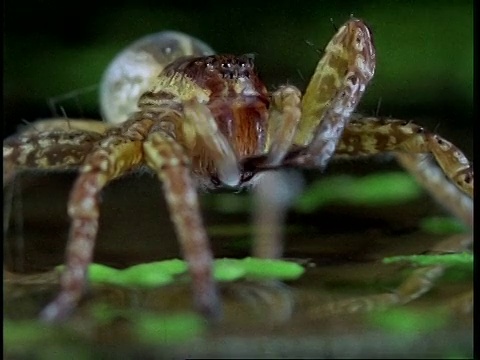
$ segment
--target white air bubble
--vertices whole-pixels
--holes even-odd
[[[215,52],[205,43],[193,37],[179,32],[169,31],[165,31],[148,35],[134,42],[117,55],[109,65],[103,76],[100,87],[100,103],[103,119],[108,122],[117,124],[125,121],[131,113],[139,110],[137,104],[139,97],[153,85],[156,78],[167,65],[179,57],[188,55],[201,56],[211,55]]]

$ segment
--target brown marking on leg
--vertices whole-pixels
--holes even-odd
[[[68,317],[80,300],[86,286],[87,268],[92,261],[95,240],[98,228],[98,218],[72,219],[69,236],[69,241],[67,245],[66,260],[66,267],[62,274],[60,282],[61,290],[56,299],[47,305],[42,311],[40,315],[41,319],[49,322],[62,320]]]
[[[189,271],[192,278],[193,295],[196,308],[211,319],[220,315],[220,304],[217,291],[212,272],[212,262],[213,256],[211,252],[206,231],[202,221],[197,193],[189,167],[189,161],[180,145],[176,143],[169,137],[158,132],[149,135],[148,139],[144,144],[145,158],[149,167],[156,171],[163,184],[163,189],[169,208],[171,217],[182,249],[183,255],[189,267]]]
[[[346,128],[336,150],[336,155],[340,156],[345,155],[351,156],[366,155],[371,155],[386,152],[397,152],[417,154],[426,153],[431,153],[448,178],[461,190],[471,197],[473,196],[473,169],[465,155],[451,143],[437,135],[427,131],[422,127],[413,123],[395,119],[382,120],[375,118],[364,118],[351,122]]]
[[[378,310],[397,305],[403,305],[418,298],[432,289],[436,282],[445,272],[448,267],[443,265],[434,265],[416,269],[392,292],[343,300],[316,307],[311,310],[311,315],[318,318],[328,315]],[[473,200],[467,195],[462,192],[446,178],[444,173],[441,169],[426,158],[424,154],[396,153],[396,157],[400,162],[432,195],[438,201],[469,226],[473,228]],[[436,254],[461,252],[471,249],[473,238],[471,234],[460,234],[449,237],[432,248],[430,252]],[[468,294],[446,306],[459,308],[462,312],[472,308],[472,297]],[[374,148],[375,142],[364,142]],[[387,139],[380,137],[384,142],[388,143]],[[350,146],[353,144],[347,141]]]
[[[16,135],[10,137],[3,141],[3,158],[4,162],[3,175],[4,185],[12,180],[16,172],[25,169],[60,170],[65,170],[74,168],[81,164],[85,157],[92,148],[96,142],[100,140],[101,135],[90,132],[77,131],[63,132],[57,131],[53,132],[47,131],[48,132],[31,133]]]
[[[398,161],[407,171],[413,175],[416,179],[431,195],[439,204],[446,208],[449,212],[462,221],[468,226],[473,228],[473,199],[463,192],[455,185],[445,177],[443,170],[438,167],[428,155],[424,154],[418,154],[396,153],[395,156]]]
[[[133,141],[128,138],[120,136],[110,136],[96,144],[94,151],[88,155],[80,169],[80,174],[73,187],[68,204],[68,213],[72,220],[66,254],[66,267],[62,274],[60,283],[61,291],[57,298],[48,305],[41,313],[41,318],[46,321],[56,321],[64,319],[78,303],[84,292],[86,283],[87,269],[92,260],[94,245],[98,229],[99,208],[100,202],[99,193],[108,182],[141,163],[143,156],[141,141]],[[151,125],[150,120],[142,125],[147,127]]]
[[[285,156],[291,145],[301,116],[301,94],[299,90],[292,86],[282,86],[272,94],[268,133],[268,145],[267,143],[268,153],[267,166],[276,166],[280,164]]]
[[[318,65],[302,100],[302,117],[294,140],[294,144],[301,147],[308,147],[295,158],[291,160],[291,164],[306,167],[314,167],[323,169],[333,155],[344,128],[348,124],[351,115],[361,98],[369,81],[373,76],[375,69],[375,50],[369,29],[361,20],[351,19],[345,25],[341,27],[325,49],[325,54]]]
[[[61,118],[53,118],[49,119],[38,120],[27,125],[20,129],[19,133],[23,135],[37,134],[41,132],[65,132],[78,131],[90,133],[104,134],[112,125],[98,120],[77,119]]]
[[[463,191],[471,197],[473,197],[474,177],[473,168],[468,160],[462,152],[455,146],[446,140],[435,134],[431,134],[428,138],[429,148],[440,166],[448,177]]]

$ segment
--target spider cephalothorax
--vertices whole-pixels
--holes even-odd
[[[196,188],[241,187],[251,185],[256,176],[270,169],[285,167],[315,167],[323,170],[333,156],[352,157],[390,152],[440,201],[467,223],[472,224],[473,170],[468,160],[453,144],[413,123],[391,119],[383,120],[358,116],[351,120],[351,116],[375,70],[375,51],[369,28],[361,21],[353,18],[340,28],[327,46],[303,95],[295,86],[284,85],[269,94],[255,71],[252,56],[214,55],[206,44],[182,34],[169,32],[142,39],[120,54],[107,70],[102,87],[102,111],[108,123],[85,120],[53,119],[38,122],[4,141],[4,184],[12,179],[16,171],[26,168],[47,169],[80,169],[71,193],[68,205],[71,227],[60,294],[41,314],[45,320],[63,319],[78,303],[85,289],[87,265],[91,262],[99,219],[100,191],[112,180],[146,165],[160,178],[184,257],[189,265],[196,307],[207,316],[218,314],[219,306],[218,296],[212,276],[212,256],[200,213]],[[431,282],[430,272],[421,272],[389,301],[406,302],[424,292]],[[254,249],[254,256],[278,256],[278,237],[267,238],[274,250],[263,252]],[[425,154],[432,155],[437,164],[424,159]],[[261,231],[257,242],[265,241]]]
[[[142,112],[149,111],[156,113],[162,109],[171,113],[173,109],[177,110],[178,119],[165,117],[163,123],[170,128],[167,133],[185,146],[192,162],[192,169],[197,176],[197,180],[203,187],[210,188],[225,185],[232,187],[243,187],[252,176],[243,172],[238,163],[247,158],[263,155],[266,150],[268,123],[268,113],[270,104],[269,95],[266,88],[254,70],[252,57],[247,55],[242,56],[226,55],[213,55],[205,57],[182,57],[168,65],[159,76],[155,87],[141,96],[139,102]],[[215,133],[217,144],[208,144],[202,134],[202,130]],[[185,111],[189,114],[186,119],[182,115]]]

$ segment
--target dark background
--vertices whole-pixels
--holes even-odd
[[[351,14],[365,20],[372,29],[377,50],[377,73],[358,110],[367,115],[379,114],[414,120],[438,132],[459,145],[472,159],[473,89],[473,1],[281,1],[273,3],[265,2],[207,2],[117,1],[116,3],[25,0],[21,1],[6,0],[5,4],[4,47],[4,97],[5,135],[11,134],[22,120],[31,121],[53,115],[48,102],[58,96],[66,95],[66,99],[56,101],[55,110],[60,113],[64,111],[70,117],[81,116],[99,118],[96,89],[86,88],[98,83],[104,69],[115,54],[132,41],[146,34],[167,29],[183,31],[204,40],[218,52],[239,53],[257,53],[256,64],[267,86],[271,88],[287,82],[304,89],[318,59],[315,48],[322,49],[334,33],[334,24],[339,27]],[[68,96],[72,91],[78,94]]]
[[[47,102],[57,96],[77,92],[56,103],[57,113],[62,108],[69,117],[85,116],[99,118],[96,91],[81,91],[98,82],[107,63],[128,43],[148,33],[169,29],[183,31],[204,40],[219,52],[257,53],[256,65],[270,89],[287,82],[304,89],[319,57],[314,47],[322,48],[335,32],[330,19],[339,27],[352,14],[369,23],[374,34],[378,61],[376,75],[358,109],[368,116],[377,113],[415,121],[437,131],[460,146],[472,160],[473,152],[473,1],[443,0],[278,1],[274,4],[263,1],[175,1],[117,1],[114,6],[92,1],[6,0],[4,4],[4,128],[6,135],[12,133],[21,121],[53,116]],[[271,320],[272,314],[285,308],[282,293],[275,297],[264,291],[251,295],[224,296],[226,314],[234,314],[229,322],[207,334],[204,353],[188,353],[190,357],[227,357],[271,351],[271,357],[290,357],[365,358],[397,357],[468,358],[473,356],[473,319],[470,313],[450,317],[445,324],[435,316],[420,317],[427,325],[405,318],[408,328],[381,327],[366,321],[364,314],[343,314],[339,316],[311,318],[314,310],[333,301],[360,295],[390,292],[405,275],[406,267],[382,267],[377,260],[393,255],[425,253],[444,236],[418,231],[419,218],[439,214],[439,208],[424,196],[415,201],[380,207],[356,207],[349,204],[339,204],[308,214],[291,213],[285,224],[301,226],[302,232],[287,233],[286,258],[313,260],[313,265],[303,277],[291,285],[295,290],[295,317],[279,326]],[[130,310],[133,316],[141,316],[144,309],[168,315],[191,308],[191,297],[186,284],[178,282],[181,293],[169,287],[151,291],[108,289],[99,291],[58,334],[38,338],[22,320],[15,328],[10,321],[6,333],[17,338],[16,347],[6,341],[6,354],[13,358],[51,357],[53,353],[72,357],[100,358],[129,357],[158,358],[159,343],[152,346],[139,345],[129,320],[93,323],[88,306],[106,302]],[[143,262],[178,256],[178,247],[158,183],[153,177],[145,176],[140,180],[136,176],[112,183],[102,194],[101,225],[95,251],[95,262],[121,267]],[[50,269],[62,261],[69,221],[66,205],[74,174],[51,174],[43,178],[26,176],[17,180],[12,205],[12,220],[4,247],[6,269],[19,273]],[[218,206],[235,206],[231,198],[215,197],[202,197],[204,217],[216,257],[239,257],[248,252],[245,241],[250,235],[235,235],[236,229],[248,229],[250,212],[228,214]],[[25,285],[8,282],[11,273],[5,272],[5,319],[32,319],[57,290],[49,271],[44,278],[25,278]],[[452,278],[410,305],[419,314],[432,315],[471,286],[471,279],[456,280]],[[175,357],[186,357],[184,343]],[[250,308],[244,306],[255,298],[262,300]]]

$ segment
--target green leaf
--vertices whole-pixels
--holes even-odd
[[[299,278],[305,271],[304,267],[296,263],[282,260],[266,259],[253,258],[249,257],[242,260],[242,263],[246,270],[246,277],[253,278],[288,280],[293,280]]]
[[[131,322],[133,331],[140,341],[153,344],[182,342],[202,333],[206,328],[205,321],[200,315],[193,313],[182,313],[166,315],[159,315],[138,309],[122,309],[114,307],[104,303],[99,303],[92,307],[92,314],[99,323],[106,325],[110,323],[119,317]]]
[[[214,263],[214,276],[217,281],[234,281],[243,278],[247,273],[245,267],[240,260],[236,259],[217,259]]]
[[[203,333],[206,328],[205,322],[199,315],[195,314],[186,313],[167,316],[158,316],[154,314],[142,314],[135,316],[133,329],[142,342],[153,344],[164,343],[176,343],[183,342]]]
[[[104,265],[96,264],[89,265],[89,276],[92,283],[108,283],[116,285],[127,286],[154,287],[164,285],[173,282],[175,275],[183,273],[188,269],[184,261],[176,259],[162,261],[135,265],[123,270],[114,269]]]
[[[88,266],[88,272],[89,280],[94,283],[115,283],[120,278],[121,270],[110,267],[105,265],[99,264],[92,264]],[[117,283],[121,285],[121,280]]]
[[[428,255],[418,255],[398,256],[388,257],[383,259],[383,263],[388,264],[400,262],[409,262],[416,265],[421,266],[440,265],[462,267],[473,271],[473,254],[468,252],[461,253],[450,254]]]
[[[374,206],[400,204],[410,201],[416,198],[420,195],[422,190],[412,177],[406,173],[400,172],[390,172],[388,173],[382,173],[356,178],[348,176],[341,176],[333,177],[315,182],[298,200],[295,207],[298,211],[305,212],[311,212],[319,208],[328,204],[337,203],[368,206]]]
[[[454,218],[446,217],[430,217],[420,220],[420,226],[422,230],[428,233],[442,235],[447,235],[461,233],[466,233],[468,230],[468,228],[458,220]]]
[[[177,259],[141,264],[133,266],[123,270],[116,269],[100,264],[90,264],[89,269],[90,282],[95,283],[104,283],[128,287],[134,286],[145,287],[154,287],[169,284],[175,280],[175,275],[186,273],[188,268],[185,261]],[[299,264],[283,260],[261,259],[254,258],[236,259],[226,259],[216,259],[213,264],[214,276],[217,281],[234,281],[243,278],[292,280],[297,278],[303,274],[304,268]]]
[[[6,348],[19,348],[36,343],[39,345],[55,336],[56,332],[55,329],[46,325],[42,324],[35,320],[13,321],[4,319],[3,325],[4,335],[3,341]]]
[[[121,273],[120,278],[113,282],[124,286],[153,287],[161,286],[166,285],[173,282],[174,280],[173,276],[166,272],[158,272],[148,271],[148,267],[146,266],[142,269],[135,269],[132,271],[129,269]]]
[[[374,312],[367,315],[367,318],[371,324],[382,329],[390,332],[408,336],[416,333],[429,332],[444,328],[448,323],[450,319],[449,312],[442,309],[427,312],[423,311],[415,311],[410,309],[400,308],[394,308],[387,311]]]

